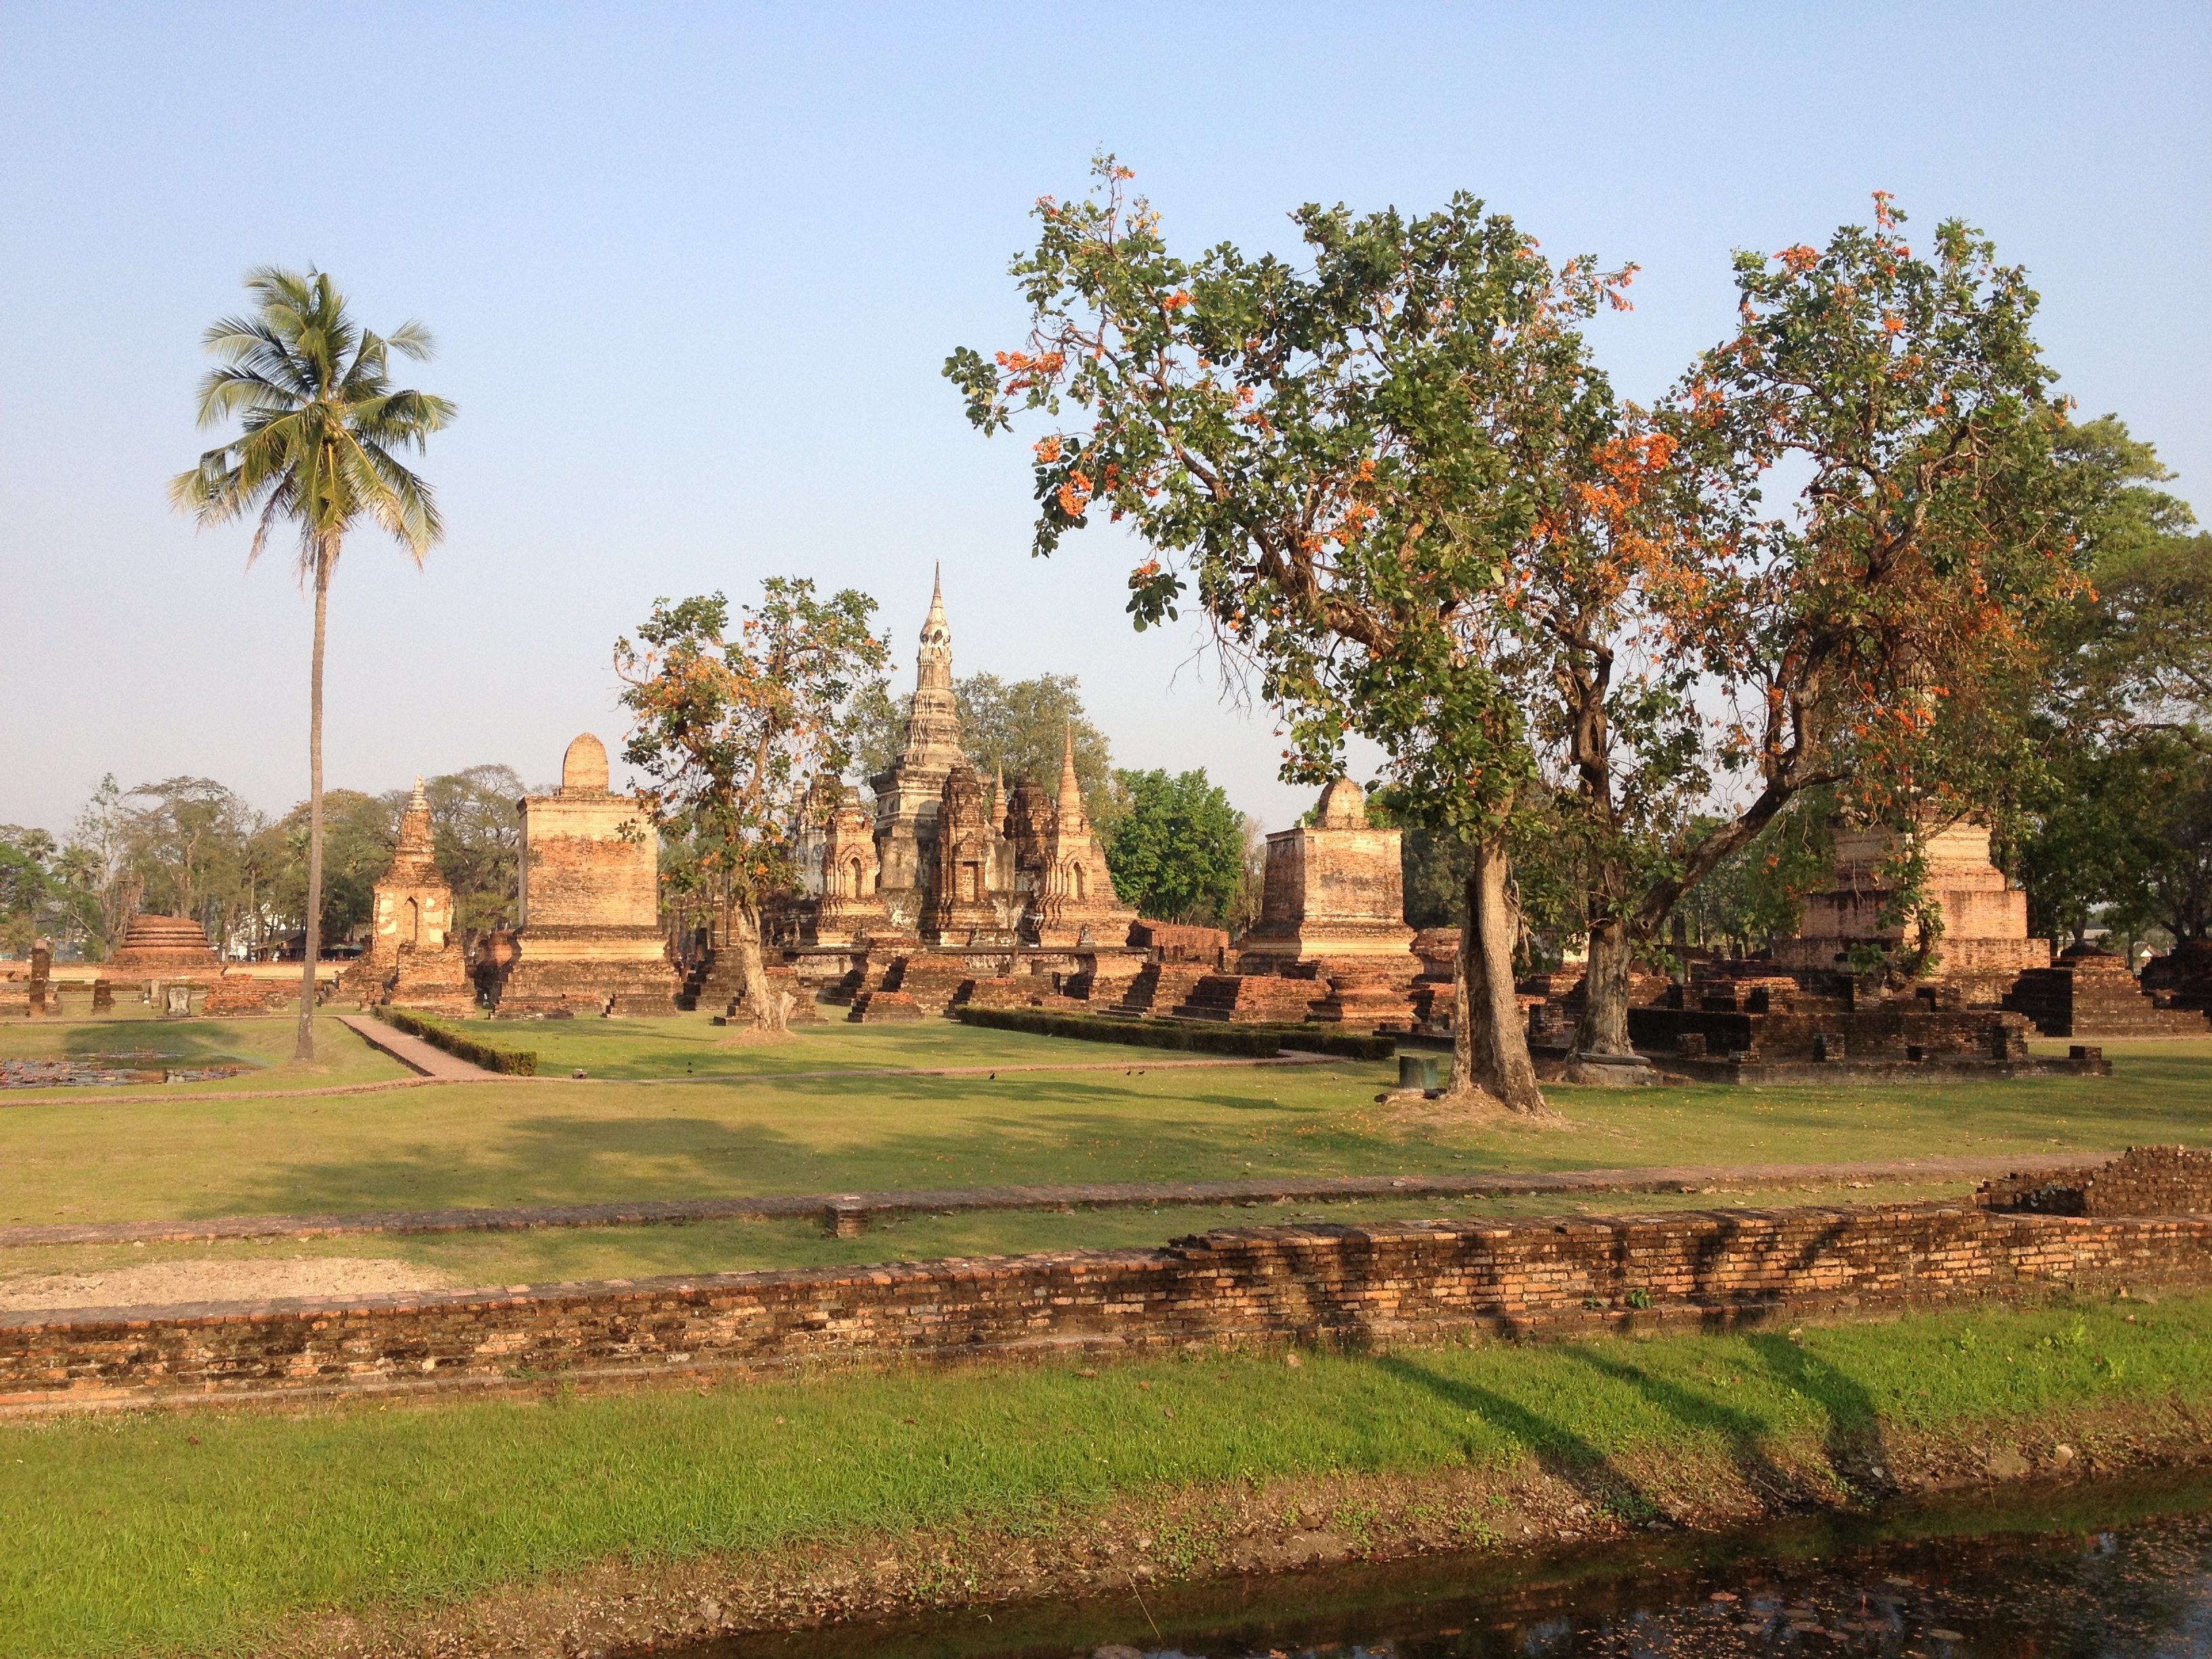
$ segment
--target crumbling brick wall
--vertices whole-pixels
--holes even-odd
[[[1298,1340],[1347,1346],[1676,1325],[1708,1328],[1843,1305],[1860,1309],[2104,1286],[2212,1284],[2212,1216],[2079,1218],[1941,1203],[1571,1218],[1253,1228],[1212,1232],[1157,1250],[1099,1251],[548,1287],[536,1293],[450,1292],[352,1301],[0,1316],[0,1405],[272,1394],[554,1374],[665,1373],[677,1367],[775,1369],[810,1362],[956,1358],[1079,1347],[1164,1350]]]
[[[2118,1159],[2089,1172],[2054,1176],[2040,1173],[2016,1175],[1984,1184],[1976,1200],[1992,1210],[2093,1217],[2174,1215],[2212,1212],[2212,1152],[2172,1146],[2131,1148]]]

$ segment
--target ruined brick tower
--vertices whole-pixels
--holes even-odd
[[[1059,797],[1048,812],[1033,814],[1035,889],[1030,896],[1027,931],[1031,942],[1045,947],[1066,948],[1123,943],[1138,914],[1119,900],[1103,852],[1091,830],[1075,768],[1072,729],[1065,738]]]
[[[410,801],[402,816],[398,842],[392,864],[375,886],[368,947],[341,978],[342,990],[368,1000],[431,1012],[465,1013],[474,1006],[475,993],[463,954],[453,937],[453,895],[434,863],[432,813],[418,775]]]
[[[611,793],[606,750],[597,737],[585,732],[568,745],[558,792],[523,799],[518,954],[497,988],[495,1009],[501,1016],[673,1013],[678,979],[668,959],[659,915],[658,837],[634,796]]]

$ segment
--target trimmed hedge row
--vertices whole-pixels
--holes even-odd
[[[453,1031],[406,1011],[380,1005],[371,1006],[371,1014],[398,1030],[488,1070],[508,1075],[536,1076],[538,1056],[534,1051],[501,1049]]]
[[[1395,1051],[1395,1039],[1390,1036],[1324,1030],[1310,1025],[1219,1024],[1112,1019],[1038,1009],[986,1008],[963,1004],[951,1011],[962,1023],[984,1028],[1121,1044],[1256,1058],[1272,1057],[1284,1047],[1356,1060],[1388,1060]]]

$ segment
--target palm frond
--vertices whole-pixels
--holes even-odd
[[[390,351],[427,359],[433,345],[428,331],[411,319],[388,337],[362,329],[347,312],[345,297],[326,272],[263,266],[248,272],[246,285],[255,303],[251,313],[220,319],[204,335],[204,346],[224,365],[208,373],[198,387],[198,415],[203,426],[238,417],[240,434],[169,482],[172,506],[209,526],[258,512],[248,563],[260,557],[276,526],[289,520],[299,529],[299,568],[304,581],[319,561],[335,559],[346,530],[366,515],[397,538],[417,562],[444,532],[430,486],[393,458],[393,447],[423,449],[428,434],[450,422],[457,412],[451,400],[418,391],[392,389],[387,374]]]

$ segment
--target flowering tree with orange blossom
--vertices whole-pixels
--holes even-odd
[[[785,1014],[763,973],[760,910],[765,898],[797,884],[792,834],[807,788],[816,775],[836,776],[848,762],[856,698],[875,683],[888,663],[889,641],[870,632],[876,601],[854,589],[821,599],[806,578],[765,578],[760,604],[743,608],[734,633],[723,594],[655,603],[636,640],[618,639],[613,659],[633,724],[623,757],[652,781],[640,794],[650,823],[691,854],[672,878],[711,895],[723,914],[725,945],[738,952],[746,1006],[757,1025],[780,1029]]]
[[[1680,896],[1807,788],[1832,787],[1851,815],[1905,832],[1975,811],[2000,787],[1996,767],[2017,738],[2006,690],[2087,582],[2083,519],[2098,500],[2097,480],[2061,453],[2068,408],[2031,332],[2038,301],[2021,268],[2000,264],[1992,242],[1955,220],[1939,226],[1928,254],[1915,255],[1887,196],[1876,194],[1873,225],[1840,228],[1826,246],[1736,256],[1740,329],[1701,357],[1654,420],[1677,444],[1675,514],[1713,549],[1699,620],[1683,636],[1729,708],[1714,744],[1717,763],[1740,778],[1737,809],[1670,850],[1656,876],[1620,915],[1631,939],[1655,940]],[[1778,510],[1761,494],[1785,463],[1805,481]]]
[[[945,366],[986,433],[1030,410],[1057,425],[1035,445],[1038,554],[1099,515],[1131,522],[1152,550],[1131,574],[1129,611],[1140,629],[1171,617],[1194,597],[1227,662],[1251,671],[1286,723],[1285,779],[1318,781],[1340,773],[1349,736],[1370,738],[1388,757],[1395,806],[1470,844],[1455,1028],[1455,1097],[1489,1096],[1514,1111],[1544,1111],[1514,993],[1512,963],[1520,923],[1509,875],[1508,828],[1517,801],[1537,782],[1527,715],[1506,660],[1528,629],[1519,600],[1532,548],[1579,486],[1601,478],[1620,427],[1612,392],[1591,365],[1577,325],[1622,295],[1632,274],[1577,258],[1554,266],[1514,224],[1464,194],[1425,218],[1306,207],[1294,215],[1311,257],[1307,269],[1219,246],[1193,264],[1169,253],[1150,206],[1125,194],[1129,172],[1102,156],[1096,198],[1038,204],[1039,243],[1013,264],[1033,308],[1026,350],[954,353]]]
[[[1028,349],[947,361],[986,432],[1028,410],[1056,422],[1036,447],[1039,554],[1098,510],[1133,522],[1153,553],[1132,573],[1130,611],[1141,629],[1194,594],[1226,655],[1253,665],[1291,732],[1286,777],[1330,774],[1355,731],[1383,747],[1401,810],[1471,842],[1455,1077],[1526,1109],[1540,1102],[1509,992],[1515,917],[1504,848],[1514,806],[1549,781],[1569,807],[1593,957],[1580,1050],[1626,1056],[1628,971],[1685,893],[1805,788],[1836,785],[1868,812],[1896,811],[1972,772],[1950,717],[2032,639],[2048,606],[2074,583],[2066,491],[2048,447],[2059,407],[2026,328],[2034,296],[1962,227],[1944,227],[1934,260],[1914,261],[1884,200],[1875,231],[1840,231],[1828,250],[1739,261],[1742,326],[1654,411],[1620,408],[1588,358],[1577,326],[1629,281],[1577,258],[1553,269],[1525,235],[1467,197],[1425,220],[1302,210],[1310,270],[1219,247],[1192,264],[1168,253],[1154,216],[1106,157],[1102,199],[1038,204],[1039,245],[1014,264],[1034,311]],[[1778,516],[1759,489],[1788,457],[1809,459],[1814,482]],[[1731,709],[1717,728],[1699,708],[1700,690]]]
[[[1530,629],[1510,667],[1535,704],[1539,750],[1553,761],[1566,836],[1547,852],[1575,866],[1590,951],[1576,1055],[1631,1059],[1628,998],[1635,958],[1656,945],[1681,897],[1808,789],[1828,790],[1856,817],[1902,830],[1909,872],[1911,839],[1925,823],[1971,812],[2001,793],[2003,762],[2020,750],[2022,708],[2009,690],[2082,581],[2081,523],[2099,496],[2094,478],[2057,453],[2065,412],[2029,331],[2036,296],[1984,240],[1954,222],[1938,230],[1932,257],[1915,258],[1887,197],[1876,197],[1875,225],[1839,229],[1826,248],[1738,256],[1740,331],[1702,358],[1658,409],[1624,410],[1620,432],[1530,541],[1518,596]],[[1771,504],[1763,495],[1785,463],[1807,480],[1791,500]]]

